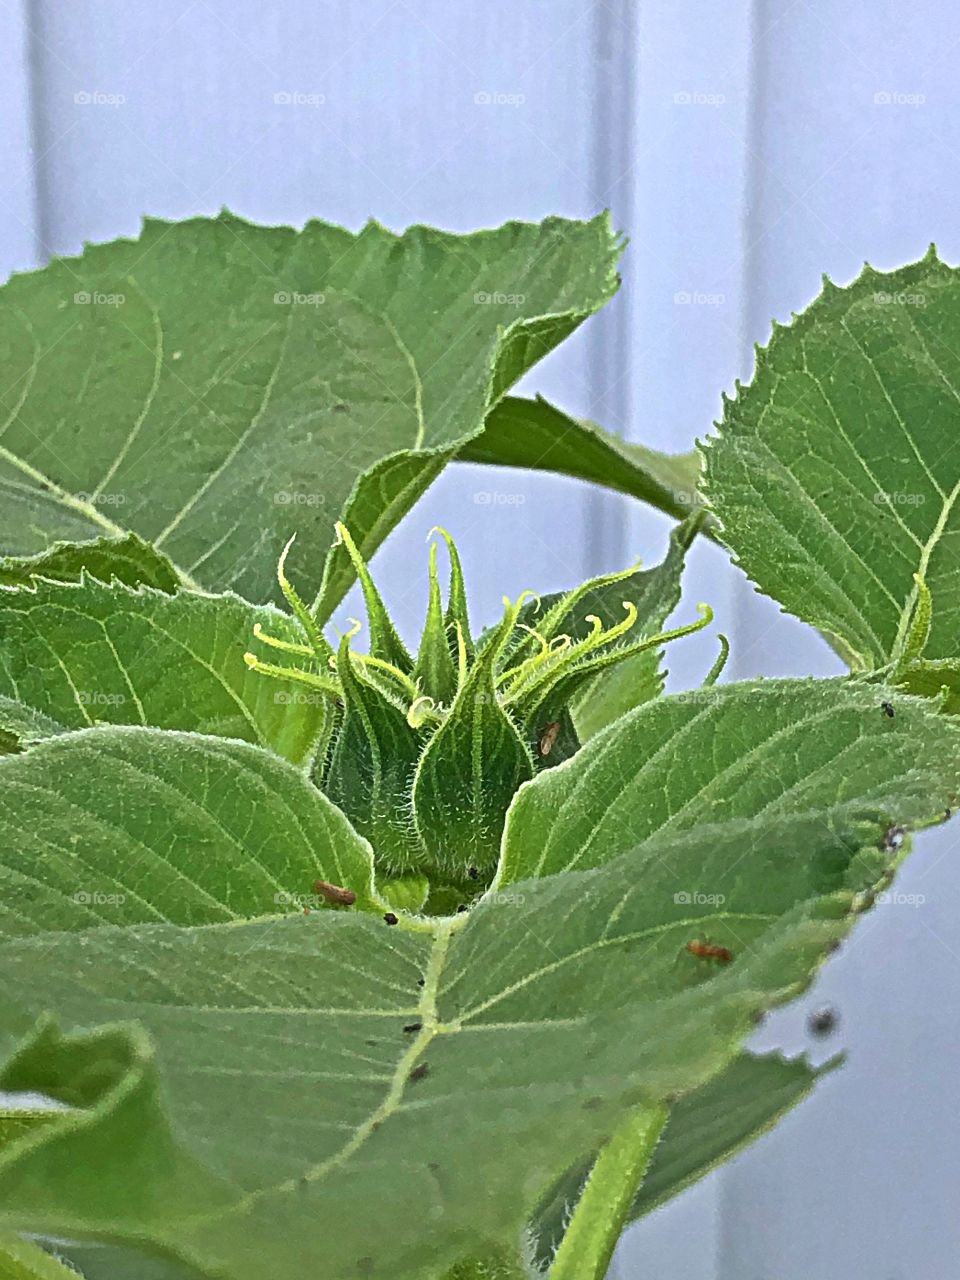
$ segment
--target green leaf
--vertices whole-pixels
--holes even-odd
[[[2,1235],[0,1239],[0,1277],[7,1280],[76,1280],[76,1272],[63,1264],[31,1242],[12,1235]]]
[[[941,262],[933,249],[921,261],[886,274],[867,267],[849,287],[839,288],[826,279],[820,296],[787,327],[776,325],[769,346],[758,349],[754,381],[727,401],[719,434],[706,442],[705,490],[722,526],[722,536],[747,574],[792,613],[819,628],[855,668],[879,668],[902,657],[918,600],[917,574],[932,594],[933,616],[926,658],[954,658],[960,618],[960,577],[957,570],[960,529],[960,271]]]
[[[838,816],[831,824],[794,819],[769,823],[744,845],[726,829],[661,836],[658,852],[680,883],[689,883],[719,846],[726,864],[738,859],[737,890],[715,924],[735,927],[740,939],[735,963],[719,968],[686,953],[685,940],[705,922],[643,884],[645,850],[586,872],[525,883],[427,931],[353,912],[203,927],[141,926],[16,939],[0,947],[0,1088],[33,1089],[85,1109],[45,1141],[0,1159],[0,1225],[50,1234],[86,1233],[168,1253],[224,1280],[273,1280],[323,1269],[329,1276],[382,1273],[401,1280],[491,1252],[518,1238],[525,1220],[569,1165],[589,1156],[630,1105],[693,1091],[732,1060],[761,1010],[796,993],[848,929],[875,872],[859,859],[860,828]],[[922,729],[953,743],[948,722],[934,716]],[[64,1030],[32,1019],[53,1009]],[[377,1205],[378,1231],[370,1233],[370,1205]]]
[[[58,1110],[43,1110],[37,1111],[0,1109],[0,1153],[10,1145],[26,1137],[36,1134],[40,1128],[58,1122],[62,1113]]]
[[[534,775],[534,765],[529,748],[513,720],[498,699],[495,682],[497,662],[516,622],[519,607],[508,604],[503,622],[489,638],[453,701],[449,714],[430,739],[417,766],[412,792],[414,827],[427,856],[427,868],[458,883],[466,879],[470,866],[487,873],[496,863],[505,817],[512,798],[520,785]]]
[[[300,230],[257,226],[225,213],[176,223],[147,219],[138,239],[89,246],[79,258],[56,260],[40,271],[14,276],[0,291],[0,432],[0,545],[17,557],[43,551],[55,540],[82,541],[134,531],[163,550],[189,579],[263,600],[273,589],[276,558],[290,534],[298,531],[291,576],[318,584],[319,569],[342,510],[367,557],[459,446],[480,431],[489,409],[521,375],[613,295],[621,246],[606,215],[584,223],[554,218],[461,237],[417,226],[398,237],[372,221],[360,233],[313,221]],[[334,601],[351,579],[342,554],[327,579]]]
[[[336,669],[342,685],[344,708],[322,781],[324,791],[347,815],[357,830],[373,844],[379,866],[395,877],[419,865],[422,852],[409,812],[409,798],[416,766],[425,746],[426,734],[410,725],[405,709],[393,702],[372,680],[368,680],[356,668],[349,647],[349,637],[342,638]]]
[[[16,698],[67,728],[82,728],[96,723],[141,724],[238,738],[268,746],[298,763],[308,759],[321,731],[325,713],[323,695],[294,680],[266,680],[245,665],[242,657],[258,624],[291,642],[303,641],[299,626],[270,606],[252,606],[234,596],[207,597],[185,592],[172,596],[147,588],[131,589],[117,582],[110,586],[90,579],[80,583],[60,584],[37,580],[32,589],[0,589],[0,695]],[[0,707],[0,725],[7,722]]]
[[[745,843],[777,820],[797,816],[810,823],[868,820],[914,828],[936,814],[929,797],[939,793],[950,805],[958,793],[956,728],[947,722],[937,729],[935,711],[921,700],[845,679],[841,680],[766,680],[736,683],[665,697],[637,709],[591,741],[573,760],[543,774],[519,794],[508,816],[498,882],[502,889],[512,881],[600,865],[629,849],[649,849],[648,887],[672,878],[670,869],[658,861],[658,842],[664,835],[724,826]],[[682,898],[725,893],[738,868],[727,869],[712,855],[691,883],[675,885]],[[763,902],[764,885],[753,884],[754,903]],[[882,708],[888,699],[897,711],[891,719]]]
[[[789,1060],[778,1054],[759,1056],[742,1052],[717,1076],[677,1101],[630,1213],[629,1221],[637,1220],[680,1193],[771,1129],[785,1114],[809,1096],[820,1078],[839,1066],[839,1059],[815,1069],[802,1058]],[[586,1163],[568,1173],[539,1213],[536,1223],[539,1262],[546,1265],[562,1238],[568,1214],[576,1204],[591,1163]]]
[[[141,1253],[108,1245],[59,1241],[52,1248],[56,1255],[78,1270],[82,1274],[83,1280],[196,1280],[196,1272],[170,1260],[146,1256]]]
[[[702,502],[698,492],[701,463],[698,452],[669,456],[641,445],[629,443],[589,421],[571,417],[539,397],[533,400],[507,396],[491,412],[481,433],[460,449],[459,460],[556,472],[603,485],[635,497],[678,518],[683,518]]]
[[[313,891],[317,877],[355,892],[360,906],[380,913],[382,906],[372,895],[372,862],[369,848],[343,816],[295,767],[269,753],[239,742],[139,728],[100,728],[48,739],[24,754],[0,757],[0,936],[89,929],[99,924],[124,925],[172,920],[183,924],[226,923],[323,905]]]
[[[898,685],[909,693],[940,701],[940,708],[944,713],[952,715],[960,714],[960,659],[943,659],[939,660],[919,660],[912,663],[899,674]]]
[[[3,751],[2,742],[7,741],[7,751],[19,751],[32,744],[45,738],[67,731],[65,727],[28,705],[0,694],[0,751]]]
[[[442,600],[437,561],[437,543],[430,548],[428,606],[413,678],[425,696],[445,706],[451,705],[457,689],[458,675],[451,638],[448,634],[446,614]]]
[[[132,534],[122,538],[103,538],[84,543],[59,543],[36,556],[24,558],[0,557],[0,586],[31,586],[35,577],[64,582],[79,582],[86,574],[105,583],[117,580],[133,587],[143,585],[168,593],[174,593],[181,584],[177,572],[166,558],[137,536]]]
[[[576,698],[574,717],[579,737],[585,741],[635,707],[662,694],[665,674],[662,666],[663,650],[648,650],[601,674]],[[680,600],[681,580],[687,550],[703,521],[695,517],[674,528],[664,562],[630,580],[631,590],[623,598],[631,600],[638,609],[638,633],[646,635],[658,634]],[[609,591],[599,600],[594,593],[587,597],[588,612],[596,614],[611,625],[615,620],[615,591]]]

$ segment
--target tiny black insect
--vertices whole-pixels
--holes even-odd
[[[459,904],[457,908],[457,913],[463,913],[469,910],[467,904]]]
[[[884,701],[880,704],[882,710],[887,717],[892,718],[895,716],[895,710],[892,704],[888,701]]]
[[[417,980],[417,984],[420,988],[425,986],[425,979],[422,977]]]
[[[474,866],[470,866],[467,871],[468,877],[473,880],[478,880],[480,874],[478,868]]]
[[[831,1006],[823,1006],[810,1014],[807,1020],[807,1027],[810,1034],[818,1038],[826,1038],[835,1032],[839,1024],[839,1012]]]
[[[383,917],[384,921],[389,925],[398,925],[398,916],[392,912],[386,912]]]
[[[415,1022],[405,1025],[402,1030],[406,1033],[414,1033],[420,1031],[422,1028],[422,1022]]]
[[[427,1063],[423,1062],[412,1071],[408,1077],[409,1083],[415,1083],[425,1078],[429,1072],[429,1067]]]

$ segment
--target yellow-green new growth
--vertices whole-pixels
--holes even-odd
[[[347,528],[338,524],[337,535],[349,554],[364,593],[369,626],[369,653],[358,653],[350,646],[360,624],[343,636],[334,652],[283,571],[289,542],[277,568],[281,591],[305,633],[302,645],[278,640],[257,629],[255,639],[294,660],[286,666],[246,654],[247,665],[262,674],[298,680],[327,696],[331,709],[326,753],[316,775],[320,785],[371,842],[379,867],[392,876],[421,872],[444,884],[487,878],[496,864],[506,811],[521,783],[573,754],[579,746],[570,706],[598,674],[614,664],[706,626],[713,614],[703,605],[698,622],[649,635],[630,590],[639,567],[599,577],[545,601],[526,591],[515,602],[505,599],[503,620],[475,640],[471,633],[461,562],[449,533],[436,529],[448,547],[450,570],[446,606],[440,588],[436,543],[430,548],[428,610],[417,656],[410,655]]]

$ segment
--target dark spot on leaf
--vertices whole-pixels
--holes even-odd
[[[422,1022],[415,1022],[405,1025],[402,1030],[406,1033],[414,1033],[420,1031],[422,1028]]]
[[[892,718],[895,716],[895,710],[892,704],[888,701],[883,701],[881,704],[881,709],[887,717]]]
[[[479,871],[477,867],[471,865],[467,871],[468,877],[473,880],[479,879]]]
[[[457,908],[457,912],[458,914],[466,912],[468,910],[468,906],[465,904],[459,904]]]
[[[421,977],[417,981],[417,985],[421,988],[425,986],[425,979]]]
[[[398,924],[398,916],[392,912],[385,913],[383,918],[387,925],[393,926]]]
[[[336,403],[334,407],[333,411],[337,413],[341,414],[349,412],[348,406],[344,403]]]
[[[429,1072],[429,1067],[427,1063],[423,1062],[415,1068],[410,1074],[408,1078],[408,1083],[416,1083],[425,1078]]]

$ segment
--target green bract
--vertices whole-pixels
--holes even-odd
[[[607,219],[515,224],[465,237],[415,229],[262,228],[229,216],[146,226],[139,240],[95,247],[3,286],[0,295],[0,718],[0,1254],[0,1274],[18,1280],[342,1280],[602,1280],[621,1231],[761,1134],[828,1072],[743,1047],[765,1011],[802,993],[895,874],[914,836],[960,805],[960,577],[957,272],[935,258],[826,292],[773,339],[702,453],[666,456],[507,390],[614,292],[620,244]],[[443,467],[456,458],[563,472],[634,495],[677,518],[662,563],[596,577],[559,594],[506,600],[501,619],[471,619],[456,544],[440,529],[429,551],[427,612],[420,638],[400,635],[366,562]],[[664,695],[663,645],[711,621],[671,626],[689,544],[702,534],[727,544],[763,590],[827,635],[852,666],[845,678],[718,682],[730,643],[699,686]],[[366,622],[334,636],[329,621],[354,578],[365,594]]]
[[[579,747],[572,709],[580,693],[602,673],[708,624],[712,613],[702,605],[703,620],[665,633],[650,627],[656,610],[645,598],[646,578],[637,568],[599,577],[549,601],[505,600],[504,618],[475,641],[471,633],[461,563],[453,539],[440,529],[451,559],[447,604],[442,601],[435,542],[430,553],[428,610],[417,657],[409,655],[348,529],[337,525],[363,588],[369,623],[369,652],[356,653],[350,645],[361,624],[342,637],[335,653],[285,575],[283,555],[278,574],[280,586],[303,630],[303,643],[294,643],[257,627],[256,637],[267,646],[310,663],[305,669],[267,663],[248,652],[244,658],[253,670],[288,681],[292,678],[329,699],[330,719],[324,753],[315,766],[316,781],[371,843],[377,866],[390,877],[421,873],[454,887],[488,879],[497,862],[505,815],[518,788],[542,770],[572,756]],[[610,624],[604,618],[618,599],[623,617]],[[641,620],[636,595],[648,616]]]

